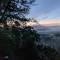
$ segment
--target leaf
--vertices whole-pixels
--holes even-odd
[[[6,4],[9,0],[0,0],[0,3],[2,3]]]

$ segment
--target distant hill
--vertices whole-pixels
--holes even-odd
[[[32,27],[38,32],[43,33],[57,32],[60,32],[60,26],[59,25],[47,26],[40,25],[36,25]]]

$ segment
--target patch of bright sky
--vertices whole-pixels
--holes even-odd
[[[36,0],[35,5],[36,3],[35,7],[34,4],[31,8],[30,13],[28,16],[28,17],[37,19],[42,20],[47,19],[51,20],[49,19],[60,19],[60,0]]]

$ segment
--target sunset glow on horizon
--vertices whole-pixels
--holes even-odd
[[[41,20],[37,21],[39,22],[39,24],[51,26],[52,25],[60,25],[60,19],[44,19],[46,20]]]
[[[27,26],[34,26],[38,25],[47,26],[60,26],[60,19],[46,19],[42,20],[37,20],[37,22],[27,22]]]

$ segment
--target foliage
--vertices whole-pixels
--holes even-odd
[[[42,59],[45,60],[43,59],[48,60],[57,60],[58,57],[57,57],[59,54],[55,48],[50,48],[52,47],[42,45],[38,45],[37,47],[39,52],[41,53],[39,54],[41,59]]]
[[[29,48],[30,50],[31,48],[31,54],[35,54],[33,53],[32,52],[33,51],[35,51],[32,49],[35,49],[35,43],[34,42],[38,40],[36,39],[40,39],[37,37],[40,35],[37,35],[36,31],[30,29],[32,28],[27,27],[23,29],[19,28],[6,28],[8,29],[4,28],[0,28],[0,48],[1,48],[5,49],[3,50],[6,54],[10,56],[12,54],[12,53],[16,55],[17,54],[13,51],[16,51],[20,49],[24,49],[22,50],[27,49],[29,51],[30,51]],[[25,51],[26,53],[28,52],[26,51]],[[21,51],[20,50],[20,52],[21,52]],[[17,53],[18,53],[18,52],[17,51]],[[30,56],[29,55],[29,57],[30,57]],[[12,57],[10,57],[10,58],[11,58]]]
[[[30,6],[35,0],[8,0],[7,5],[6,3],[6,7],[3,2],[3,6],[1,6],[5,8],[1,9],[2,10],[5,12],[3,12],[1,11],[0,14],[1,12],[0,16],[1,14],[0,22],[4,21],[3,22],[4,24],[4,22],[8,17],[13,18],[17,18],[15,19],[20,18],[24,18],[27,13],[29,12]]]

